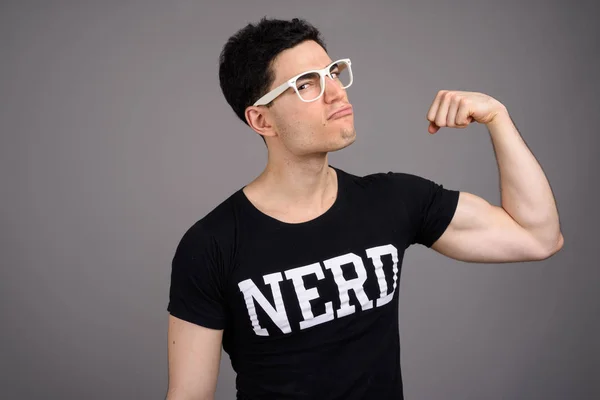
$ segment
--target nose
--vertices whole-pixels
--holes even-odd
[[[344,98],[346,91],[339,82],[326,76],[325,77],[325,83],[324,94],[323,94],[325,102],[329,103],[333,103],[340,98]]]

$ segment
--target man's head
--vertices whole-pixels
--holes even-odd
[[[325,84],[322,96],[313,102],[303,102],[294,89],[290,87],[267,105],[253,106],[255,102],[264,95],[299,74],[309,70],[320,70],[332,63],[320,33],[315,27],[300,19],[288,21],[263,18],[257,25],[249,24],[229,39],[221,54],[219,74],[221,87],[226,99],[240,119],[265,138],[271,149],[276,148],[298,156],[335,151],[347,146],[355,140],[354,120],[352,114],[339,118],[328,118],[332,113],[349,104],[347,95],[340,82],[325,76]]]

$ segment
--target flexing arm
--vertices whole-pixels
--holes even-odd
[[[473,120],[486,124],[492,139],[500,174],[502,207],[498,207],[473,194],[461,192],[456,212],[448,228],[432,247],[436,251],[453,258],[465,261],[482,262],[507,262],[541,260],[549,257],[562,248],[564,241],[560,228],[557,206],[548,181],[541,167],[525,143],[511,119],[505,107],[495,99],[481,93],[440,91],[428,114],[430,122],[430,133],[436,133],[440,126],[465,127]]]
[[[217,330],[203,327],[169,315],[168,342],[169,385],[166,400],[213,400],[216,386],[220,362],[223,330]]]
[[[554,197],[547,179],[540,165],[525,143],[506,110],[487,125],[490,133],[496,154],[500,175],[502,208],[522,227],[532,235],[542,247],[546,254],[552,254],[562,246],[563,240],[560,228],[558,212]]]

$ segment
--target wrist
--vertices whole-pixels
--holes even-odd
[[[499,125],[503,125],[512,121],[508,112],[507,108],[503,105],[502,104],[494,117],[493,117],[491,121],[485,125],[489,128],[494,128],[494,127]]]

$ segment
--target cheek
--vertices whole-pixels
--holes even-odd
[[[311,121],[306,118],[300,118],[296,120],[289,120],[286,126],[280,132],[283,142],[285,142],[288,148],[305,149],[311,148],[313,144],[318,142],[319,131],[320,133],[322,131],[322,127],[318,124],[316,125]]]
[[[320,112],[316,110],[304,109],[290,114],[287,120],[287,124],[290,130],[297,132],[297,136],[312,136],[315,131],[327,125],[327,121],[322,116]]]
[[[279,114],[278,125],[280,128],[280,133],[284,141],[294,146],[309,145],[317,141],[317,137],[320,135],[324,128],[328,128],[331,124],[325,119],[322,107],[318,104],[305,103],[297,107],[289,107],[284,111]]]

